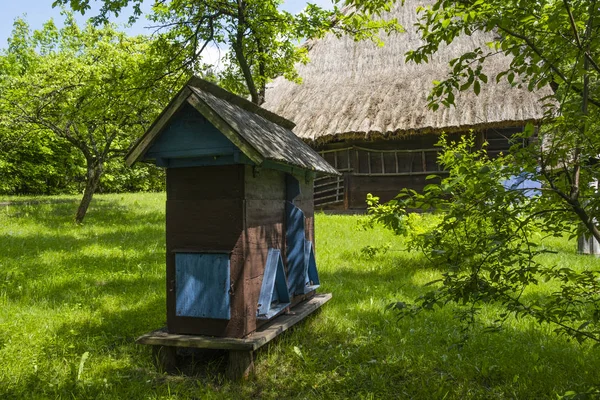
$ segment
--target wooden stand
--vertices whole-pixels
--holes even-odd
[[[226,376],[230,380],[246,379],[252,372],[254,367],[253,360],[253,352],[264,345],[268,343],[315,311],[331,299],[332,294],[317,294],[312,298],[299,304],[291,309],[289,313],[278,316],[249,335],[243,338],[228,338],[191,335],[172,334],[167,332],[165,328],[148,333],[138,338],[135,342],[153,346],[153,354],[160,369],[166,372],[174,372],[177,368],[176,351],[178,347],[227,350],[229,354]]]

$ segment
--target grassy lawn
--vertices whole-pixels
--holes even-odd
[[[59,201],[0,206],[0,398],[126,399],[295,398],[342,399],[346,398],[483,399],[524,399],[555,398],[568,390],[583,390],[600,382],[600,349],[569,342],[552,334],[549,326],[539,326],[528,320],[511,321],[502,333],[486,334],[475,329],[467,342],[461,345],[462,328],[449,309],[398,322],[384,307],[391,301],[412,299],[422,290],[421,285],[437,277],[440,272],[427,267],[418,254],[406,252],[401,239],[384,230],[363,231],[359,229],[360,216],[316,216],[317,258],[323,292],[333,292],[334,298],[320,312],[257,353],[256,374],[249,382],[233,383],[223,380],[223,359],[213,358],[205,365],[191,365],[187,375],[163,375],[153,366],[150,348],[133,343],[136,336],[165,325],[164,244],[164,194],[97,195],[83,225],[77,227],[71,222],[79,199],[58,196]],[[567,263],[578,268],[600,268],[600,260],[575,254],[575,243],[555,240],[544,244],[559,253],[546,258],[546,263]],[[389,251],[370,258],[360,251],[364,246],[389,246]],[[493,319],[498,311],[491,307],[484,310],[485,318]],[[553,288],[540,286],[536,291],[545,292]]]

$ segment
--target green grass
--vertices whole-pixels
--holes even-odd
[[[249,382],[231,383],[223,380],[223,359],[213,358],[205,365],[196,364],[188,368],[188,375],[165,375],[154,368],[150,348],[133,343],[136,336],[165,325],[164,244],[164,194],[97,195],[82,226],[71,223],[78,199],[73,197],[59,197],[60,202],[0,206],[0,399],[34,399],[38,398],[87,399],[323,398],[506,399],[554,398],[568,390],[584,390],[600,381],[600,351],[587,344],[582,346],[552,334],[550,326],[539,326],[529,320],[511,320],[502,333],[486,334],[475,328],[467,342],[461,345],[461,327],[450,308],[399,322],[384,306],[395,300],[411,300],[423,290],[421,285],[437,277],[440,272],[427,267],[418,254],[406,252],[401,239],[382,229],[367,231],[359,230],[361,217],[316,215],[317,259],[323,290],[335,296],[320,312],[257,353],[256,374]],[[578,269],[600,267],[600,260],[576,255],[574,243],[553,239],[545,244],[559,253],[546,258],[546,262],[567,264]],[[380,247],[390,244],[389,252],[369,258],[359,250],[367,246]],[[484,310],[484,318],[493,319],[498,311],[491,307]],[[552,287],[540,287],[532,291],[547,292]]]

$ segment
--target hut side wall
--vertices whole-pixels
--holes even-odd
[[[312,179],[307,181],[304,176],[294,176],[299,180],[301,194],[294,201],[295,205],[303,211],[305,216],[305,227],[307,239],[313,242],[314,246],[314,197],[314,182]]]
[[[245,195],[244,207],[245,211],[244,240],[244,290],[246,302],[245,312],[247,324],[246,329],[249,333],[255,330],[260,323],[256,318],[257,307],[269,248],[280,249],[282,255],[286,255],[285,244],[285,210],[286,192],[285,173],[277,170],[265,169],[257,170],[250,166],[246,166],[244,175]],[[313,194],[313,180],[306,181],[304,176],[294,176],[299,180],[301,192],[294,202],[305,214],[306,237],[314,243],[314,217]],[[296,296],[292,301],[293,305],[307,296]],[[284,256],[283,261],[287,261]]]
[[[317,181],[315,201],[318,208],[321,203],[325,209],[341,211],[346,210],[366,210],[366,197],[368,193],[378,196],[382,203],[391,200],[404,188],[422,191],[425,186],[436,181],[426,180],[426,176],[434,174],[442,176],[447,175],[437,163],[438,150],[436,144],[441,136],[435,134],[409,136],[403,139],[364,141],[347,141],[328,144],[318,149],[322,156],[344,175],[340,178],[327,177]],[[522,131],[522,127],[510,127],[512,128],[490,129],[476,133],[476,145],[479,149],[484,141],[488,143],[487,152],[490,157],[496,157],[502,152],[506,153],[512,144],[512,135]],[[457,140],[466,133],[455,133],[447,136],[451,140]]]
[[[244,173],[245,197],[244,205],[245,211],[245,223],[243,239],[244,247],[244,290],[246,303],[244,312],[246,316],[246,332],[253,332],[257,326],[256,316],[260,291],[269,248],[281,249],[284,255],[285,237],[284,217],[285,207],[285,174],[279,171],[267,169],[257,170],[250,166],[245,166]]]
[[[167,205],[166,210],[167,235],[166,239],[167,287],[167,323],[169,331],[178,333],[201,334],[219,336],[241,337],[249,333],[245,315],[245,298],[243,224],[244,209],[243,205],[244,191],[244,166],[240,165],[182,168],[167,168]],[[230,261],[230,281],[232,289],[230,300],[231,315],[229,320],[184,317],[176,316],[175,269],[175,253],[210,253],[222,252],[231,254]]]

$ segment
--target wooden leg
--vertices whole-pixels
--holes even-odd
[[[177,371],[177,365],[176,352],[177,348],[172,346],[162,346],[156,345],[152,346],[153,350],[153,358],[156,365],[160,372],[166,372],[171,373]]]
[[[229,353],[229,358],[228,362],[226,375],[228,379],[233,380],[247,379],[249,375],[253,372],[254,367],[253,358],[253,351],[238,351],[230,350]]]

